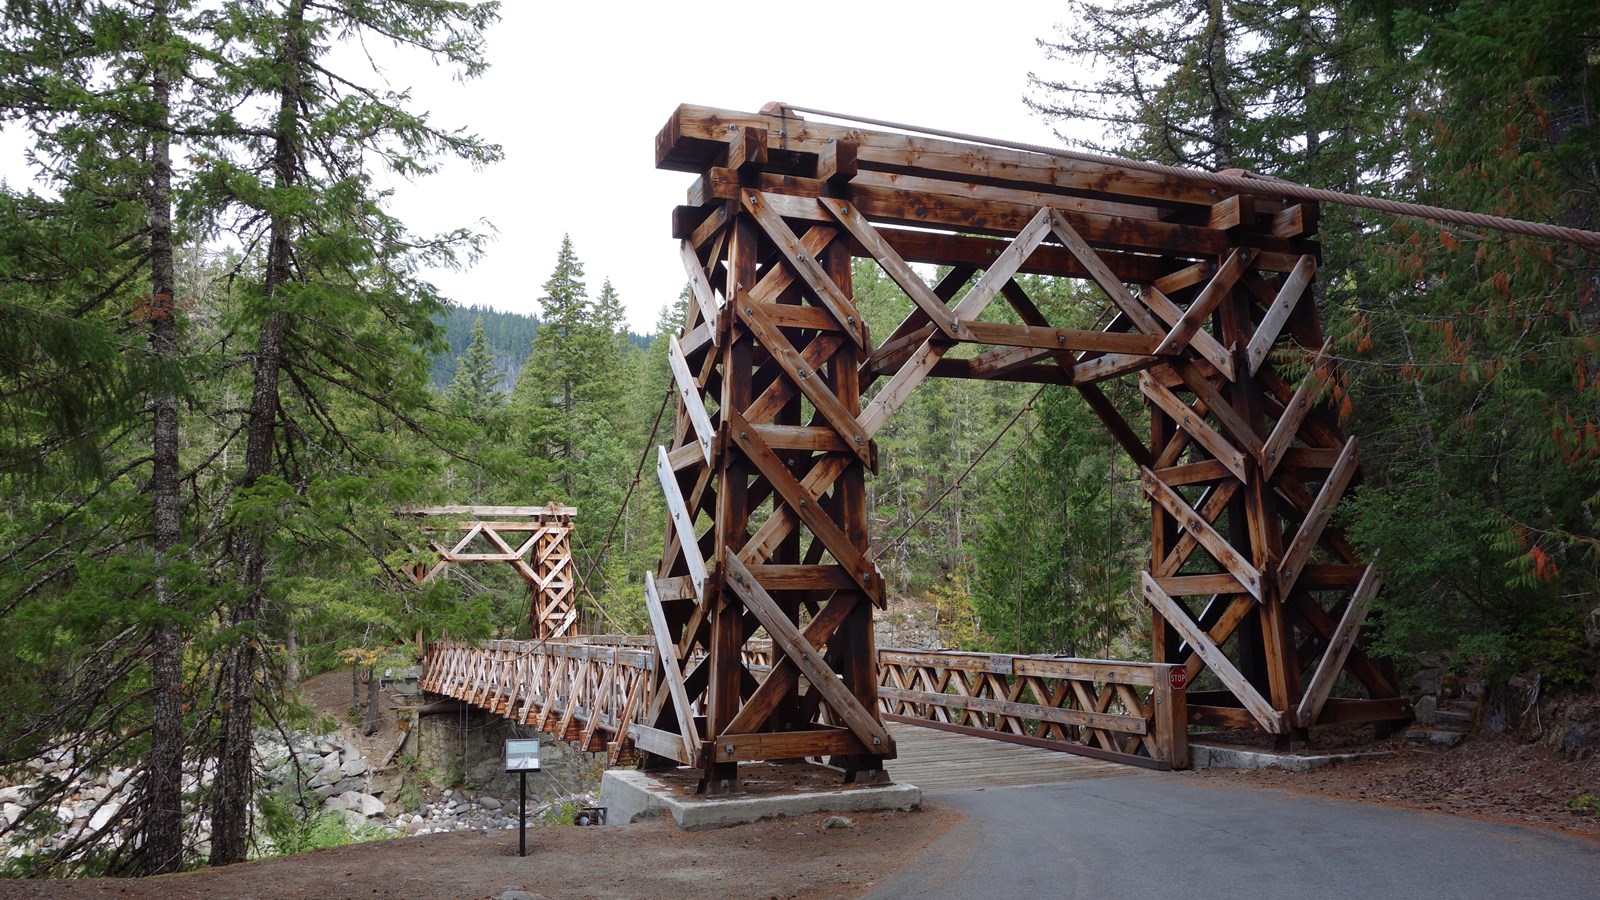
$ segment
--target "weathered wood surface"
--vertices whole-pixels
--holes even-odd
[[[876,655],[881,715],[890,720],[1150,768],[1180,768],[1188,765],[1183,691],[1171,688],[1171,665],[1048,657],[884,649]],[[423,663],[422,689],[456,698],[522,724],[530,724],[620,761],[638,749],[695,765],[706,743],[694,724],[700,709],[686,701],[686,671],[707,663],[703,654],[679,660],[676,648],[660,639],[667,629],[658,627],[653,636],[576,638],[546,641],[493,641],[478,645],[447,643],[430,645]],[[765,719],[763,714],[734,723],[721,745],[703,751],[727,763],[762,753],[768,758],[828,757],[864,753],[894,742],[893,733],[865,709],[850,709],[851,696],[838,682],[812,693],[823,682],[824,661],[792,649],[794,643],[815,638],[789,633],[780,641],[753,640],[744,646],[742,664],[760,686],[747,703],[761,704],[762,688],[783,681],[778,697],[797,685],[831,709],[835,724],[779,733],[745,730]],[[656,691],[665,691],[686,713],[676,732],[662,728],[649,711],[661,707]],[[651,581],[651,617],[665,615]],[[773,607],[757,601],[763,615],[770,616]]]
[[[889,728],[897,743],[899,756],[885,768],[895,782],[915,784],[926,793],[957,790],[1020,787],[1098,778],[1140,776],[1148,773],[1125,764],[970,735],[890,721]]]
[[[657,166],[698,176],[671,221],[692,286],[686,321],[671,355],[680,401],[658,473],[674,520],[656,573],[662,642],[683,660],[681,696],[654,693],[647,727],[699,744],[707,784],[733,786],[739,761],[775,752],[837,755],[850,771],[874,771],[895,753],[878,719],[890,708],[962,722],[993,722],[1019,739],[1042,733],[1103,752],[1157,758],[1176,752],[1183,735],[1156,731],[1143,705],[1159,685],[965,671],[905,683],[880,681],[871,617],[888,592],[869,555],[865,479],[879,465],[875,437],[928,378],[972,378],[1058,385],[1078,392],[1138,466],[1152,507],[1152,553],[1146,585],[1156,665],[1221,684],[1228,698],[1189,708],[1177,721],[1253,726],[1289,736],[1330,717],[1393,716],[1399,696],[1392,669],[1364,653],[1361,626],[1371,598],[1358,590],[1366,565],[1331,515],[1361,479],[1353,442],[1338,427],[1343,381],[1326,348],[1315,297],[1317,207],[1275,195],[1270,179],[1244,193],[1220,191],[1199,179],[810,121],[777,107],[760,114],[680,106],[656,138]],[[1105,328],[1083,331],[1052,322],[1018,276],[1027,273],[1083,279],[1106,303]],[[870,259],[912,299],[910,314],[886,335],[870,334],[852,289],[851,264]],[[1150,424],[1117,407],[1098,384],[1120,378],[1137,381]],[[751,669],[750,641],[777,637],[765,670]],[[924,285],[911,263],[946,266],[939,285]],[[1050,700],[1031,718],[1015,706],[1038,690]],[[1334,683],[1355,683],[1362,697],[1329,697]],[[673,745],[652,731],[652,748]]]

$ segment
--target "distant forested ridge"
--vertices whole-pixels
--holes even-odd
[[[448,387],[458,368],[458,361],[465,353],[471,341],[474,322],[481,317],[487,342],[501,391],[509,392],[515,384],[517,376],[528,357],[539,323],[537,316],[498,310],[488,306],[449,304],[436,320],[444,330],[443,339],[447,347],[434,357],[429,381],[436,390],[442,391]],[[647,349],[652,338],[648,335],[640,335],[630,331],[627,336],[630,343],[640,349]]]

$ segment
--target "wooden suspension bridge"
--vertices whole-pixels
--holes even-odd
[[[1360,478],[1359,455],[1329,401],[1343,392],[1339,368],[1324,338],[1312,284],[1319,264],[1318,203],[1274,180],[1212,175],[819,123],[778,105],[756,114],[681,105],[656,138],[657,167],[697,176],[671,220],[692,290],[686,325],[669,343],[677,400],[668,442],[657,450],[657,474],[670,511],[664,559],[643,585],[653,628],[649,637],[576,637],[573,616],[533,614],[536,642],[431,646],[423,685],[628,761],[700,768],[708,791],[735,790],[741,761],[828,757],[854,777],[876,778],[897,747],[886,722],[913,721],[1158,767],[1185,766],[1188,726],[1249,727],[1293,741],[1328,723],[1402,724],[1411,717],[1390,664],[1365,652],[1361,628],[1382,579],[1330,516]],[[1150,610],[1153,660],[1130,662],[877,649],[872,618],[888,594],[869,553],[865,478],[880,462],[874,437],[929,377],[1058,384],[1078,394],[1136,465],[1150,505],[1150,559],[1140,591]],[[1103,295],[1108,325],[1092,331],[1055,325],[1017,275],[1079,278]],[[872,259],[915,305],[889,335],[871,335],[852,295],[851,262]],[[1136,381],[1149,421],[1136,427],[1102,387],[1116,378]],[[937,265],[945,275],[931,287],[911,267]],[[1205,671],[1215,687],[1184,691]]]

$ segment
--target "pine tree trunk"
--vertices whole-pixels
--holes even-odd
[[[151,130],[151,181],[148,188],[151,268],[151,300],[148,308],[150,347],[161,373],[153,393],[153,462],[150,489],[152,494],[156,604],[166,611],[178,605],[171,580],[165,569],[181,539],[179,463],[180,437],[178,401],[171,377],[179,352],[173,299],[175,286],[172,236],[170,135],[168,129],[171,87],[166,67],[157,65],[152,72],[153,107],[157,118]],[[155,625],[151,650],[152,706],[150,759],[144,770],[143,867],[147,874],[171,873],[181,868],[183,850],[183,821],[181,771],[183,755],[182,673],[182,627],[169,617]],[[153,40],[166,39],[168,0],[155,0],[152,10]]]
[[[240,571],[241,599],[233,611],[232,624],[240,636],[226,661],[223,679],[222,726],[213,799],[211,865],[220,865],[243,861],[247,854],[253,770],[251,757],[256,675],[259,665],[259,636],[254,633],[263,619],[266,546],[264,533],[247,527],[236,536],[235,551]],[[283,311],[272,309],[262,325],[255,353],[245,466],[239,487],[249,488],[270,470],[276,431],[285,321]],[[273,163],[275,180],[281,188],[294,184],[299,171],[298,118],[301,79],[305,58],[303,1],[294,0],[286,10],[282,78]],[[270,309],[281,287],[291,280],[292,222],[280,210],[272,210],[263,296]]]

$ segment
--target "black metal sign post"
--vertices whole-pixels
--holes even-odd
[[[519,773],[519,856],[526,857],[526,776],[528,771],[540,771],[540,747],[538,738],[529,739],[507,739],[505,747],[506,771]]]

